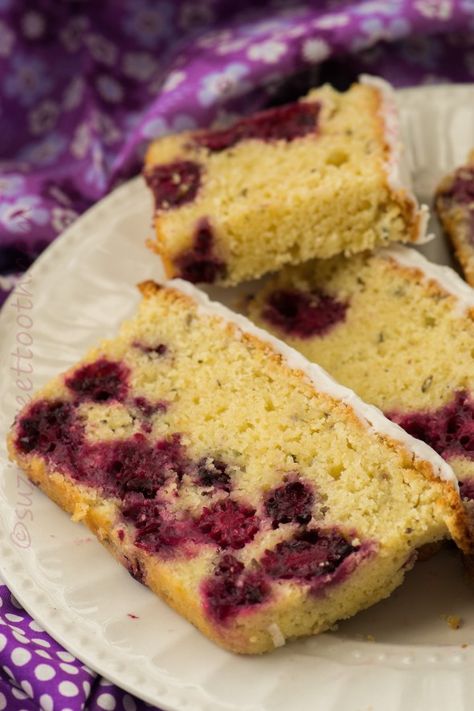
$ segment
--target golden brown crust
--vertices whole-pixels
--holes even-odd
[[[156,241],[154,243],[154,250],[161,258],[166,277],[171,278],[178,276],[178,274],[171,255],[168,251],[165,242],[165,238],[161,229],[159,217],[158,214],[155,218]]]
[[[406,230],[410,237],[407,242],[417,242],[420,236],[422,217],[417,205],[406,189],[400,187],[396,189],[391,186],[385,174],[386,186],[391,199],[397,204],[400,209],[401,215],[406,225]],[[378,134],[380,142],[384,145],[384,153],[385,163],[389,162],[391,151],[391,147],[386,135],[386,128],[383,113],[383,106],[384,98],[382,92],[375,87],[371,87],[373,92],[374,102],[374,112],[377,118],[378,126]]]
[[[444,206],[442,197],[438,196],[435,201],[435,209],[442,226],[452,244],[456,258],[462,268],[464,276],[470,285],[474,287],[474,249],[470,246],[462,235],[463,231],[466,229],[464,217],[459,214],[459,209],[454,208],[448,209]]]
[[[144,299],[152,298],[155,295],[162,290],[163,286],[152,280],[145,280],[147,281],[140,282],[137,286]]]
[[[172,261],[167,253],[162,240],[159,236],[160,234],[158,225],[156,227],[156,235],[155,239],[147,239],[145,243],[149,249],[161,258],[162,263],[166,278],[169,279],[173,278],[177,276],[175,268]]]
[[[394,271],[404,276],[404,278],[415,283],[423,283],[424,288],[426,288],[428,296],[438,298],[447,298],[452,300],[453,304],[457,302],[457,297],[452,294],[444,288],[436,278],[431,277],[424,272],[419,267],[404,265],[391,257],[387,260],[393,267]],[[465,311],[466,317],[474,321],[474,306]]]

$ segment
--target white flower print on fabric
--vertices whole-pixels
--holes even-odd
[[[284,55],[287,50],[286,44],[273,40],[268,40],[250,47],[247,53],[248,58],[254,61],[261,61],[267,63],[275,63]]]
[[[23,35],[29,39],[38,39],[43,36],[46,28],[46,23],[44,17],[36,11],[29,11],[24,14],[21,19],[21,28]]]
[[[100,134],[102,140],[105,145],[112,145],[122,138],[122,132],[113,120],[108,114],[98,111],[97,111],[94,122],[94,125]]]
[[[202,79],[201,88],[198,93],[198,99],[203,106],[209,106],[214,103],[233,97],[241,95],[250,89],[250,84],[242,80],[247,75],[249,70],[244,64],[235,62],[228,65],[223,71],[210,73]]]
[[[411,30],[411,23],[407,20],[403,18],[394,18],[388,22],[388,31],[389,37],[393,40],[401,39],[409,35]]]
[[[148,120],[142,128],[141,132],[144,137],[150,139],[156,138],[165,134],[175,132],[179,132],[187,130],[193,130],[197,125],[193,117],[187,114],[178,114],[168,123],[161,117],[155,117]]]
[[[164,135],[171,131],[168,125],[164,119],[160,117],[154,117],[146,122],[143,126],[141,130],[142,135],[146,138],[152,139]]]
[[[184,131],[196,129],[197,125],[195,119],[191,116],[187,114],[179,114],[172,120],[171,124],[173,131],[177,131],[179,132]]]
[[[218,31],[206,33],[203,37],[199,38],[196,42],[196,46],[204,48],[212,48],[223,43],[234,39],[234,35],[228,30],[221,30],[223,31]]]
[[[45,225],[48,221],[49,215],[48,210],[41,205],[41,199],[37,196],[31,195],[22,197],[12,203],[6,203],[0,204],[0,223],[4,225],[7,229],[16,234],[20,234],[28,232],[34,224],[39,225]]]
[[[6,57],[9,56],[12,50],[15,39],[14,34],[4,22],[0,20],[0,56]]]
[[[435,71],[438,63],[442,48],[440,43],[433,37],[422,37],[420,36],[403,46],[401,52],[401,56],[407,60],[427,70]]]
[[[64,150],[66,147],[66,140],[63,136],[56,133],[52,133],[40,141],[26,146],[20,153],[20,158],[38,165],[48,165],[54,162]]]
[[[83,39],[92,57],[97,61],[107,65],[108,66],[113,66],[117,59],[118,51],[115,45],[103,36],[96,34],[89,34]]]
[[[366,48],[382,40],[399,39],[409,34],[411,27],[410,23],[402,17],[387,21],[383,21],[378,18],[372,18],[366,20],[360,24],[361,29],[364,31],[365,35],[359,36],[352,41],[350,46],[353,51],[358,51]]]
[[[14,170],[19,173],[26,174],[32,172],[32,166],[25,160],[24,160],[19,156],[18,160],[15,160]],[[8,172],[12,170],[11,160],[0,160],[0,175],[4,172]]]
[[[157,70],[157,62],[151,54],[143,52],[131,52],[124,55],[123,60],[123,71],[126,77],[140,81],[148,81]]]
[[[271,33],[276,33],[283,32],[292,25],[292,20],[286,20],[281,17],[280,18],[271,20],[259,20],[261,21],[250,20],[242,26],[241,30],[242,34],[250,37],[254,37],[264,35]],[[296,10],[292,7],[291,11],[292,19]]]
[[[362,2],[354,6],[352,13],[360,15],[367,15],[380,14],[388,16],[394,16],[399,14],[405,0],[377,0],[379,1],[367,2]]]
[[[109,75],[102,74],[98,76],[95,83],[98,91],[104,100],[113,103],[119,103],[123,100],[124,92],[121,84],[116,79]]]
[[[414,2],[414,8],[422,15],[429,18],[443,20],[449,19],[451,17],[453,8],[452,0],[418,0]]]
[[[52,184],[49,188],[48,193],[48,197],[50,197],[59,203],[66,207],[70,207],[72,203],[70,196],[65,193],[58,185]]]
[[[28,119],[31,133],[35,135],[39,135],[52,129],[55,125],[58,117],[59,111],[58,105],[53,100],[46,99],[40,103],[37,107],[30,111]]]
[[[278,14],[280,18],[288,17],[292,20],[299,19],[304,16],[307,15],[308,9],[304,4],[299,5],[288,3],[288,0],[274,0],[274,5],[280,9]],[[331,6],[331,1],[334,2],[334,0],[329,0],[328,6]],[[341,0],[336,0],[339,2]]]
[[[180,10],[179,19],[179,25],[184,29],[195,29],[200,26],[209,25],[213,18],[212,8],[206,3],[202,2],[198,2],[194,1],[183,4]]]
[[[31,106],[39,99],[43,97],[51,88],[52,82],[47,70],[45,63],[38,58],[22,54],[18,54],[12,58],[11,63],[13,71],[9,72],[4,81],[3,87],[6,95],[17,99],[20,104],[24,106]]]
[[[157,41],[166,37],[170,34],[173,23],[173,17],[174,11],[172,3],[168,2],[152,0],[133,0],[128,6],[127,15],[124,21],[123,26],[124,31],[138,41],[141,45],[151,49],[155,47]]]
[[[349,16],[346,14],[341,14],[329,14],[315,20],[311,23],[313,28],[322,29],[331,29],[344,26],[348,24],[349,20]]]
[[[92,127],[90,123],[86,121],[78,126],[75,131],[70,146],[70,150],[73,156],[81,160],[87,154],[92,142]]]
[[[175,89],[185,80],[186,76],[185,72],[181,71],[171,71],[161,88],[161,92],[167,92],[172,91]]]
[[[62,104],[64,109],[68,110],[72,110],[78,107],[81,103],[83,97],[85,86],[84,80],[80,77],[74,77],[66,89],[63,95],[63,100]]]
[[[93,147],[91,154],[91,162],[84,176],[86,182],[101,191],[105,189],[107,180],[106,179],[106,173],[104,163],[104,156],[100,145],[96,144]]]
[[[289,30],[285,33],[286,37],[291,38],[298,38],[305,35],[309,33],[309,29],[307,26],[303,25],[298,25],[300,26],[296,26]]]
[[[143,117],[142,112],[140,111],[129,111],[127,115],[122,119],[120,128],[114,125],[117,132],[120,131],[122,136],[123,136],[135,131],[136,126]]]
[[[460,9],[468,14],[467,23],[466,29],[474,29],[474,0],[460,0]],[[466,33],[467,36],[470,37],[469,33]]]
[[[16,175],[0,175],[0,195],[3,197],[11,197],[19,195],[23,192],[25,184],[25,180],[22,176]]]
[[[330,55],[330,47],[326,41],[320,38],[312,38],[303,42],[302,47],[302,56],[307,62],[316,63],[323,61]]]
[[[77,16],[79,17],[72,18],[59,33],[59,39],[68,52],[77,52],[82,47],[84,38],[89,27],[89,19],[84,16]]]
[[[222,42],[215,48],[215,52],[220,55],[224,55],[236,52],[238,52],[248,46],[250,41],[249,38],[237,38]]]
[[[51,223],[53,227],[57,232],[61,232],[74,222],[78,217],[78,213],[71,209],[60,207],[54,207],[51,212]]]

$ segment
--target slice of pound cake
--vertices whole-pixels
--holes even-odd
[[[84,521],[134,577],[143,582],[212,639],[228,649],[244,653],[261,653],[283,644],[286,639],[320,632],[386,596],[401,583],[422,545],[451,535],[466,552],[472,548],[469,528],[452,470],[434,451],[411,437],[299,354],[181,281],[162,288],[150,282],[141,286],[144,297],[137,316],[123,326],[118,337],[90,352],[82,362],[47,385],[18,416],[9,439],[10,455],[47,494],[78,521]]]
[[[242,119],[227,129],[189,132],[159,138],[148,149],[144,175],[154,197],[156,240],[150,244],[162,257],[168,276],[179,276],[192,282],[211,282],[230,285],[259,276],[289,263],[296,264],[314,257],[327,258],[339,253],[352,253],[393,241],[419,241],[424,234],[425,213],[418,208],[415,198],[401,178],[397,112],[390,87],[382,81],[367,77],[343,94],[327,86],[312,91],[299,102],[267,110]]]
[[[461,491],[465,499],[474,499],[474,291],[450,269],[432,264],[413,249],[399,246],[348,259],[341,257],[286,270],[266,285],[249,306],[249,314],[258,323],[262,323],[312,360],[316,361],[342,383],[352,388],[365,400],[376,405],[389,417],[414,436],[425,441],[450,463],[461,482]]]
[[[443,227],[451,241],[465,277],[470,284],[474,286],[474,150],[469,154],[467,164],[459,168],[444,178],[437,188],[435,200],[435,209]]]

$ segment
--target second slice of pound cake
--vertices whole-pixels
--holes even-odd
[[[398,246],[375,253],[311,263],[283,272],[265,286],[249,306],[250,317],[280,336],[310,359],[317,362],[342,383],[352,388],[365,400],[375,405],[414,436],[425,441],[449,462],[461,482],[461,491],[464,499],[474,499],[474,291],[451,269],[432,264],[414,249]]]
[[[342,94],[328,85],[312,91],[298,102],[270,109],[242,119],[227,129],[187,132],[157,139],[148,149],[144,175],[154,197],[156,238],[151,244],[162,257],[168,276],[179,276],[192,282],[209,282],[230,285],[276,270],[285,264],[298,264],[314,257],[327,258],[339,253],[353,253],[395,241],[418,241],[424,234],[425,217],[400,173],[400,144],[397,113],[392,90],[385,82],[367,77]]]
[[[435,209],[443,227],[451,241],[467,282],[474,286],[474,151],[471,151],[466,164],[460,167],[445,177],[437,187],[435,201]]]
[[[78,521],[84,521],[127,569],[212,639],[228,649],[243,653],[260,653],[281,645],[288,639],[318,633],[389,595],[413,564],[419,546],[450,536],[467,552],[472,548],[471,534],[452,470],[434,451],[417,441],[287,346],[182,282],[160,287],[150,282],[142,285],[143,299],[136,316],[123,325],[118,336],[89,353],[80,363],[48,384],[17,417],[9,438],[9,454],[38,486]]]

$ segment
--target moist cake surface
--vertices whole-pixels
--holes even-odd
[[[289,263],[296,264],[314,257],[327,258],[342,252],[349,254],[393,241],[418,241],[424,233],[425,217],[400,175],[400,144],[397,115],[391,89],[385,82],[368,77],[342,94],[327,86],[314,90],[299,102],[267,110],[241,120],[227,129],[189,132],[157,139],[148,149],[144,175],[154,197],[156,238],[152,245],[162,258],[169,276],[179,276],[192,282],[212,282],[228,285],[259,276]]]
[[[470,152],[467,163],[445,177],[441,182],[436,191],[435,208],[438,216],[445,230],[453,245],[454,249],[467,281],[474,286],[474,151]]]
[[[341,382],[352,388],[365,400],[374,404],[413,435],[425,441],[449,461],[461,482],[461,490],[464,498],[474,498],[474,291],[450,269],[433,265],[413,250],[399,246],[384,250],[374,255],[366,254],[347,259],[341,257],[322,263],[315,262],[285,271],[273,279],[249,305],[249,313],[252,319],[273,331],[310,359],[316,361]]]
[[[88,525],[135,578],[146,584],[214,641],[235,652],[256,653],[272,649],[290,638],[317,633],[388,595],[400,582],[415,560],[417,547],[451,535],[466,552],[471,549],[470,531],[451,468],[423,443],[417,442],[301,356],[218,304],[211,304],[194,288],[181,282],[162,288],[150,282],[142,285],[144,297],[136,317],[122,326],[119,336],[89,353],[79,364],[47,385],[18,417],[9,438],[10,454],[54,501]]]

